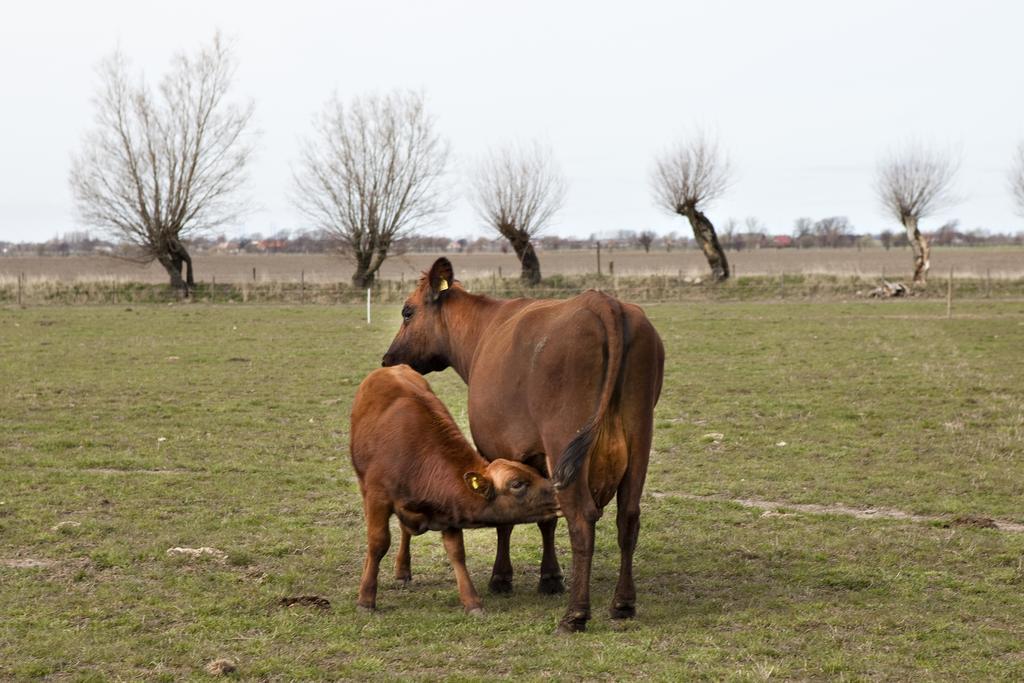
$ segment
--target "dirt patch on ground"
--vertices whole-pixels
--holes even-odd
[[[978,528],[991,528],[996,529],[1000,528],[999,524],[993,519],[988,517],[968,515],[969,516],[961,516],[953,518],[950,522],[950,526],[964,526]]]
[[[947,516],[915,514],[892,508],[875,507],[861,508],[838,504],[831,505],[796,503],[745,498],[728,498],[723,496],[662,492],[651,492],[647,494],[654,498],[676,497],[691,500],[727,502],[764,510],[767,516],[787,516],[780,511],[822,515],[841,515],[864,519],[891,519],[922,523],[937,523],[947,526],[959,526],[994,529],[1014,533],[1024,533],[1024,524],[977,515],[968,515],[951,518]]]
[[[324,597],[312,595],[303,595],[299,596],[293,596],[283,597],[278,600],[277,604],[282,607],[307,606],[325,610],[330,608],[331,602]]]
[[[51,560],[28,558],[20,558],[6,559],[0,558],[0,567],[20,569],[47,568],[55,565],[58,562]]]

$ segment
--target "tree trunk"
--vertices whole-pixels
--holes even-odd
[[[729,265],[714,228],[709,219],[701,211],[688,206],[682,213],[687,217],[692,227],[695,239],[698,245],[702,250],[712,271],[712,279],[716,282],[726,281],[730,275]]]
[[[532,286],[540,284],[541,280],[541,271],[539,261],[533,246],[526,235],[519,234],[509,238],[517,257],[521,264],[521,273],[520,278],[523,283]]]
[[[166,252],[158,255],[157,259],[168,273],[170,280],[170,286],[178,291],[183,298],[187,298],[194,287],[194,280],[192,260],[190,255],[184,245],[174,237],[166,245]]]
[[[372,252],[367,253],[355,253],[356,267],[351,279],[353,287],[360,289],[366,289],[373,286],[375,280],[376,268],[371,269],[371,262]]]
[[[181,273],[182,260],[174,255],[168,254],[162,254],[156,258],[160,264],[164,267],[169,276],[171,287],[184,293],[187,292],[188,287]]]
[[[927,273],[930,268],[930,249],[927,241],[923,234],[919,231],[917,218],[913,216],[908,216],[902,221],[907,232],[908,241],[912,249],[914,263],[913,284],[922,286],[926,286]]]

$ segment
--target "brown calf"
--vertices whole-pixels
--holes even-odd
[[[368,547],[357,603],[360,608],[375,609],[379,566],[390,545],[389,518],[394,513],[399,519],[404,537],[395,566],[398,579],[410,579],[408,537],[430,530],[442,531],[445,548],[454,570],[462,604],[467,612],[479,613],[482,604],[466,569],[462,528],[503,525],[554,518],[558,507],[552,484],[527,465],[506,460],[485,461],[464,438],[448,411],[418,372],[404,365],[374,371],[363,380],[355,396],[351,415],[350,452],[364,502]]]
[[[654,409],[662,387],[664,352],[659,335],[640,308],[593,290],[568,300],[498,299],[470,293],[456,283],[450,261],[438,258],[403,306],[403,323],[382,361],[385,366],[406,362],[422,374],[451,366],[468,385],[468,416],[474,441],[482,456],[528,462],[551,473],[568,527],[573,553],[573,577],[570,604],[558,627],[563,631],[583,631],[590,616],[589,587],[596,521],[612,498],[616,497],[620,571],[611,607],[612,618],[629,618],[635,615],[633,560],[639,529],[640,503],[652,439]],[[561,587],[561,573],[554,550],[555,519],[540,523],[544,543],[540,590],[551,593]],[[491,581],[492,590],[510,590],[512,571],[508,550],[511,527],[499,528],[498,549]]]

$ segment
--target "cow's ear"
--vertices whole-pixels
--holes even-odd
[[[449,288],[454,281],[454,275],[452,266],[449,260],[444,257],[440,257],[434,263],[428,273],[429,298],[432,302],[438,300]]]
[[[471,491],[489,500],[494,498],[494,490],[491,481],[479,473],[470,471],[464,475],[464,480]]]

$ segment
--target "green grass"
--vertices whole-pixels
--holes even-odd
[[[767,515],[732,503],[684,498],[691,493],[787,502],[887,506],[934,516],[981,515],[1024,522],[1024,302],[962,302],[950,321],[940,301],[861,303],[715,303],[651,305],[648,309],[667,346],[666,382],[658,412],[648,491],[667,495],[646,498],[637,561],[639,618],[623,625],[606,618],[617,570],[613,507],[599,523],[593,582],[594,618],[586,635],[553,636],[566,599],[535,594],[540,535],[523,527],[512,537],[517,591],[510,597],[485,596],[485,618],[464,617],[437,533],[414,540],[412,586],[400,589],[384,572],[376,615],[360,614],[354,606],[364,544],[360,499],[347,456],[347,416],[354,388],[379,359],[398,324],[398,307],[387,307],[367,329],[358,307],[172,306],[0,309],[0,679],[113,680],[205,678],[204,664],[221,655],[237,661],[241,679],[438,678],[869,679],[1021,679],[1024,675],[1024,535],[988,529],[810,514]],[[478,589],[485,590],[493,551],[493,531],[467,531],[468,562]],[[465,387],[450,371],[429,379],[465,429]],[[167,556],[172,546],[210,546],[228,553],[224,561]],[[331,610],[277,606],[279,598],[307,594],[330,598]],[[563,566],[569,568],[569,544],[562,524],[558,540]],[[25,559],[47,561],[41,568],[10,566]]]

